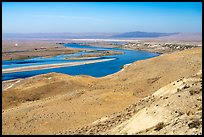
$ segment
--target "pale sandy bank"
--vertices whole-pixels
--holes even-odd
[[[113,60],[116,58],[112,58],[110,59],[105,59],[95,60],[87,61],[73,62],[65,63],[51,64],[39,65],[31,66],[27,66],[14,68],[2,69],[2,73],[20,72],[24,71],[28,71],[39,70],[46,69],[57,68],[61,67],[76,66],[80,65],[89,64],[103,62]]]

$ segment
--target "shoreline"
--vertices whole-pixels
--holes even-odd
[[[33,44],[26,41],[24,42],[18,42],[21,44],[26,44],[22,47],[13,47],[14,50],[15,48],[15,52],[11,53],[6,53],[9,52],[9,49],[5,49],[8,47],[3,47],[5,48],[2,52],[2,61],[3,61],[22,60],[35,58],[38,57],[50,58],[55,56],[67,54],[73,54],[81,51],[83,50],[68,48],[63,46],[64,44],[73,43],[71,42],[66,42],[62,45],[63,44],[56,44],[57,41],[52,42],[48,42],[38,41],[32,43],[40,43],[37,48],[30,47],[28,47],[32,45]],[[105,47],[120,48],[126,50],[138,50],[153,53],[163,54],[159,52],[145,50],[141,49],[126,48],[122,46],[123,47],[114,46],[109,43],[105,43],[106,46],[104,46],[101,42],[100,46],[96,45],[92,43],[84,43],[84,44],[95,47]],[[22,49],[20,48],[24,48],[24,47],[25,46],[29,46],[25,48],[28,51],[22,51]],[[6,45],[8,46],[9,44],[11,47],[14,45],[11,45],[14,42],[11,42]],[[82,43],[78,43],[76,44],[80,44]],[[114,54],[113,52],[111,55]],[[115,53],[117,54],[119,54],[119,53]],[[40,49],[43,48],[45,49]],[[44,47],[41,47],[42,46]],[[48,47],[49,46],[51,47]]]
[[[64,54],[73,54],[81,51],[83,50],[65,47],[62,45],[56,43],[59,41],[28,41],[24,40],[22,41],[2,41],[2,61],[18,60],[31,59],[29,58],[40,57],[51,57]],[[15,46],[15,44],[18,44],[18,46]]]
[[[10,59],[2,59],[2,61],[6,61],[21,60],[30,59],[40,57],[45,58],[49,58],[54,57],[59,55],[74,54],[82,51],[76,51],[72,50],[74,51],[67,51],[67,54],[66,51],[60,51],[64,53],[52,53],[54,54],[50,53],[53,55],[44,55],[40,56],[36,55],[30,56],[18,57]]]
[[[67,60],[83,60],[81,59],[85,60],[92,59],[97,59],[101,57],[74,57],[72,58],[67,58]]]
[[[100,118],[108,116],[111,114],[119,114],[116,112],[123,112],[127,106],[131,105],[148,96],[153,94],[156,91],[170,83],[178,80],[184,77],[188,77],[195,74],[202,69],[202,49],[200,48],[195,49],[185,50],[180,52],[176,52],[162,56],[132,63],[121,72],[105,78],[83,77],[71,76],[64,74],[55,73],[35,76],[36,77],[23,79],[18,82],[18,80],[12,81],[3,85],[6,90],[2,94],[2,113],[3,121],[2,128],[3,134],[8,134],[11,129],[14,134],[44,134],[48,133],[55,134],[59,133],[64,134],[74,133],[79,128],[89,125]],[[177,100],[185,96],[180,92],[175,95]],[[55,124],[49,129],[47,129],[48,124],[52,125],[53,121]],[[133,111],[128,109],[128,114]],[[25,130],[19,130],[19,126],[21,129],[28,128]],[[172,83],[171,86],[177,86]],[[171,97],[167,103],[171,101]],[[155,103],[154,106],[158,108]],[[166,101],[160,98],[158,99]]]

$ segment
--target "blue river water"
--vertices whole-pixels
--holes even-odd
[[[97,59],[103,59],[115,58],[115,60],[90,64],[81,65],[77,66],[73,66],[56,68],[28,71],[21,72],[3,73],[2,76],[2,81],[7,80],[30,77],[36,75],[43,74],[51,72],[55,72],[67,74],[72,75],[88,75],[96,77],[102,77],[107,75],[112,74],[120,70],[123,65],[131,63],[140,60],[142,60],[154,57],[159,56],[159,54],[142,51],[134,50],[128,50],[116,48],[110,48],[96,47],[87,45],[73,44],[66,44],[63,46],[74,48],[80,48],[86,50],[88,49],[91,50],[101,51],[110,50],[122,52],[125,54],[113,55],[98,57]],[[25,66],[30,66],[46,64],[64,63],[91,60],[97,60],[95,59],[75,60],[69,60],[68,58],[70,57],[77,56],[85,54],[94,54],[84,51],[73,54],[67,54],[55,56],[50,58],[46,58],[40,57],[22,60],[10,60],[2,61],[2,69],[11,68],[13,68]]]

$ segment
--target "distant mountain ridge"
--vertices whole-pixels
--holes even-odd
[[[167,36],[178,34],[178,32],[174,33],[164,33],[150,32],[146,32],[137,31],[133,32],[129,32],[120,34],[114,35],[111,37],[118,38],[142,38],[149,37],[147,38],[152,37],[150,38],[154,37],[158,37]]]
[[[203,41],[202,40],[202,33],[182,33],[178,32],[172,33],[167,33],[151,32],[133,31],[135,32],[116,33],[2,33],[2,39],[5,40],[30,40],[28,39],[35,40],[33,39],[40,40],[45,39],[49,40],[60,39],[58,40],[65,39],[114,39],[124,39],[131,38],[129,39],[138,38],[158,38],[183,39],[187,39],[189,40],[194,39]]]

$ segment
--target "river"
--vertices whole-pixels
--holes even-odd
[[[140,60],[142,60],[154,57],[159,56],[159,54],[142,51],[134,50],[129,50],[117,48],[112,48],[96,47],[87,45],[73,44],[64,44],[64,46],[74,48],[78,48],[88,50],[99,50],[103,51],[110,50],[122,52],[125,54],[114,55],[110,55],[91,59],[87,59],[83,60],[82,59],[76,60],[70,60],[66,58],[82,55],[85,54],[89,53],[85,51],[72,54],[68,54],[60,55],[49,58],[40,57],[28,59],[20,60],[10,60],[2,61],[2,69],[21,67],[28,66],[40,65],[49,64],[63,63],[74,62],[85,61],[90,60],[111,59],[115,58],[114,59],[109,61],[90,64],[80,65],[76,66],[72,66],[55,68],[38,70],[28,71],[19,72],[5,73],[2,74],[2,81],[7,80],[30,77],[36,75],[43,74],[51,72],[55,72],[67,74],[72,75],[88,75],[96,77],[101,77],[115,73],[119,71],[123,65],[131,63]]]

